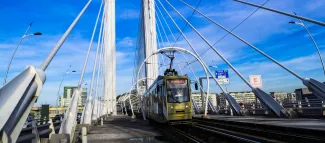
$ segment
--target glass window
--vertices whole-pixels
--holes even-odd
[[[158,96],[161,96],[161,91],[162,89],[160,85],[158,86],[157,87],[157,92]]]
[[[167,92],[167,99],[169,103],[174,103],[189,102],[190,100],[188,90],[189,90],[187,84],[187,80],[185,79],[174,79],[172,80],[167,80],[167,86],[166,84]]]

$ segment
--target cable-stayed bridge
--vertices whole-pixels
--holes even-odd
[[[57,119],[42,119],[25,122],[46,81],[46,70],[69,35],[93,1],[89,0],[53,48],[40,67],[29,66],[17,76],[4,84],[0,91],[0,131],[1,142],[72,142],[83,141],[98,142],[109,139],[96,134],[104,134],[118,128],[122,135],[127,128],[141,128],[145,131],[150,130],[142,120],[149,120],[153,122],[152,126],[157,126],[163,136],[167,136],[169,141],[208,142],[226,141],[231,142],[237,141],[252,142],[283,142],[306,141],[325,142],[321,134],[325,129],[325,123],[323,119],[310,119],[300,118],[311,116],[302,114],[306,111],[318,111],[320,118],[324,118],[325,84],[317,78],[303,77],[239,35],[232,29],[228,29],[198,9],[200,2],[196,5],[191,5],[182,0],[177,0],[185,7],[194,11],[191,17],[187,18],[173,5],[174,1],[162,0],[142,0],[141,5],[140,20],[136,55],[134,61],[133,85],[128,85],[130,90],[120,96],[116,96],[116,49],[115,0],[103,0],[98,7],[98,12],[77,88],[65,113]],[[279,102],[269,94],[253,84],[243,76],[242,72],[227,59],[220,51],[217,46],[201,33],[190,20],[194,13],[227,33],[221,40],[228,35],[233,37],[298,79],[307,88],[309,93],[315,99],[307,99],[294,103],[286,104]],[[256,104],[249,108],[240,104],[220,82],[203,57],[206,52],[212,53],[228,65],[235,75],[239,77],[255,96]],[[305,28],[303,21],[317,25],[325,26],[324,22],[270,8],[264,6],[268,1],[261,5],[238,0],[232,2],[256,7],[256,11],[261,9],[282,15],[298,19]],[[78,107],[78,101],[81,95],[85,72],[88,63],[93,63],[89,94],[85,103],[79,124],[77,123]],[[231,115],[219,115],[221,110],[214,106],[208,95],[211,91],[210,84],[215,85],[222,92],[219,96],[223,98],[227,104],[225,110]],[[207,48],[204,52],[198,53],[198,47],[188,37],[184,31],[185,27],[189,29],[204,43]],[[199,91],[201,100],[200,107],[191,96],[191,87]],[[90,52],[92,47],[97,47],[94,61],[89,60]],[[198,63],[203,74],[197,75],[198,67],[193,67],[193,63]],[[133,121],[125,125],[120,121],[121,113],[124,122]],[[168,124],[156,124],[155,120],[163,121]],[[184,28],[178,21],[185,23]],[[324,67],[321,55],[319,54],[322,65]],[[173,83],[181,85],[168,86]],[[176,88],[174,92],[168,88]],[[264,116],[256,118],[252,115]],[[169,77],[176,78],[173,82]],[[312,39],[317,49],[317,43]],[[179,79],[186,78],[185,82]],[[189,98],[185,100],[186,93]],[[88,132],[91,136],[87,139]],[[91,45],[97,41],[97,45]],[[106,124],[105,128],[100,128]],[[184,40],[180,42],[180,38]]]

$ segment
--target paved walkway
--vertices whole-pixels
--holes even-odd
[[[115,116],[110,116],[105,122],[104,120],[104,125],[99,125],[93,128],[89,134],[88,135],[88,142],[91,143],[102,143],[106,142],[115,143],[144,143],[142,142],[148,143],[155,142],[159,143],[163,143],[165,141],[161,141],[163,138],[157,130],[149,125],[148,121],[139,120],[135,119],[132,120],[129,116],[119,115]]]

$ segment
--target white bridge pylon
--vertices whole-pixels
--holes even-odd
[[[139,81],[140,73],[141,69],[145,62],[146,63],[149,58],[160,53],[169,52],[177,52],[175,51],[186,53],[191,55],[196,59],[198,60],[205,72],[205,73],[207,80],[207,86],[206,95],[210,94],[209,93],[209,88],[210,84],[209,77],[206,67],[203,61],[197,56],[188,50],[183,48],[177,47],[167,47],[159,49],[154,52],[149,56],[145,58],[143,62],[141,64],[138,70],[137,75],[137,79],[136,81]],[[138,82],[136,82],[136,88],[139,100],[139,102],[142,114],[144,120],[146,120],[145,114],[143,108],[143,106],[141,98],[142,95],[139,95],[139,86]],[[207,116],[208,98],[208,96],[206,96],[206,100],[205,107],[204,116]],[[148,87],[150,86],[149,84]]]

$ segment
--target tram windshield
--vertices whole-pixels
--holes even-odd
[[[169,103],[174,103],[189,102],[190,100],[189,95],[189,91],[187,81],[186,79],[173,79],[171,80],[167,80],[167,99]]]

